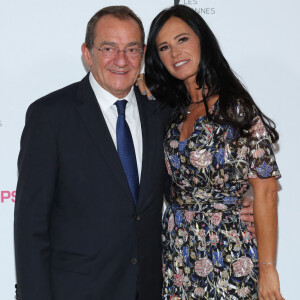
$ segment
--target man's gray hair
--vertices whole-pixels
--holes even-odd
[[[129,7],[125,6],[108,6],[98,11],[90,20],[87,25],[85,40],[85,43],[88,49],[91,51],[94,45],[95,32],[95,28],[96,24],[100,18],[106,15],[112,15],[112,16],[121,20],[126,20],[131,18],[137,22],[139,27],[141,31],[142,46],[144,46],[144,42],[145,34],[143,25],[141,20]]]

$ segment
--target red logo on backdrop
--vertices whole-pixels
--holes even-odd
[[[1,191],[1,198],[0,203],[7,203],[12,202],[14,203],[15,201],[16,191],[10,191],[5,190]]]

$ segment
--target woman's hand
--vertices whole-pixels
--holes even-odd
[[[276,269],[274,265],[268,265],[270,264],[264,265],[260,264],[259,273],[258,291],[258,295],[260,300],[284,300],[280,292],[279,279],[279,277]]]
[[[253,198],[252,194],[246,194],[248,195],[244,195],[243,201],[242,203],[243,207],[240,211],[240,217],[242,221],[246,222],[248,231],[251,232],[253,237],[256,238],[255,231],[254,221],[253,210],[254,210],[253,205]]]
[[[136,84],[139,88],[140,92],[144,95],[147,95],[147,98],[150,100],[156,100],[156,98],[152,95],[145,82],[144,78],[144,74],[142,73],[140,73],[137,80]]]

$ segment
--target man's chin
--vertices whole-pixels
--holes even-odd
[[[131,80],[123,80],[119,81],[115,84],[111,84],[112,89],[117,90],[121,90],[119,91],[126,90],[130,90],[133,85],[134,85],[135,81]]]
[[[120,85],[111,87],[111,89],[109,91],[111,94],[118,98],[124,98],[130,91],[133,85],[133,83],[129,85]]]

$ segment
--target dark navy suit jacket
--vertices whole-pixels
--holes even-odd
[[[15,244],[16,266],[19,300],[134,300],[138,281],[140,300],[150,300],[161,299],[162,272],[161,261],[161,216],[166,177],[163,150],[163,139],[170,111],[157,109],[157,101],[149,101],[136,90],[136,95],[140,116],[143,140],[143,151],[142,170],[138,203],[136,207],[124,172],[119,157],[87,75],[81,82],[76,83],[54,92],[36,101],[29,107],[26,117],[26,122],[21,141],[21,149],[18,162],[19,174],[15,207]]]

